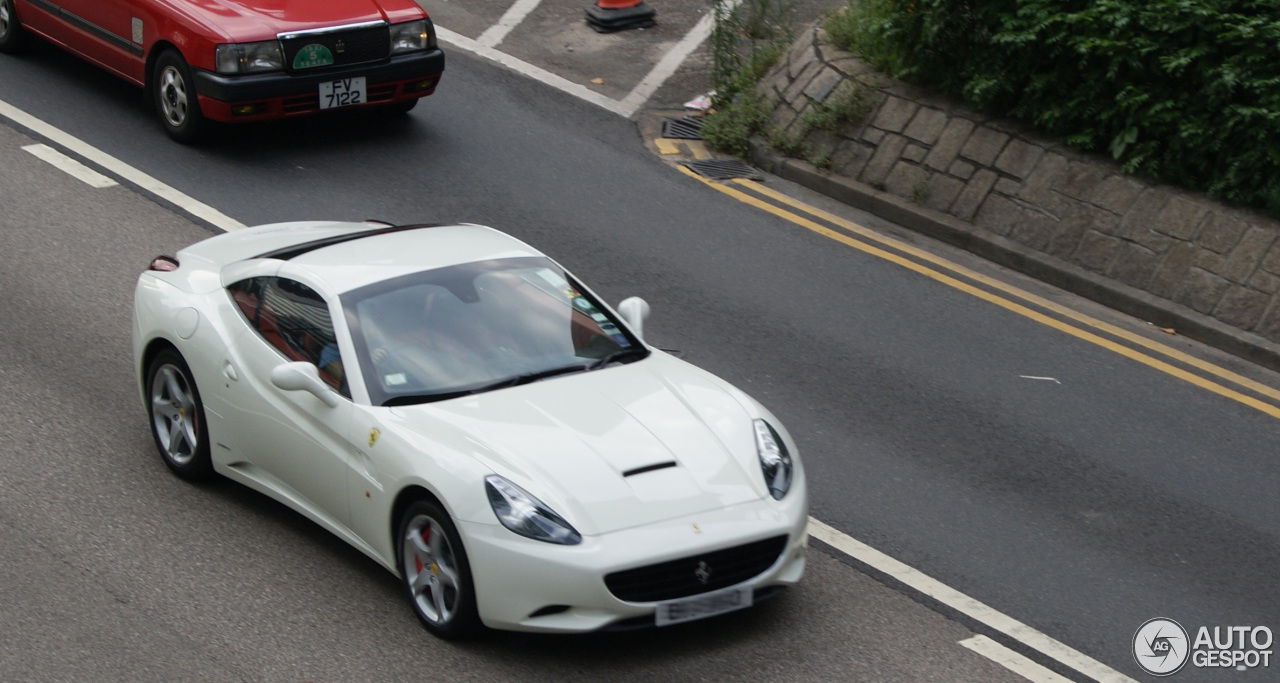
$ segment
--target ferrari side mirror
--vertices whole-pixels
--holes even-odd
[[[282,364],[274,368],[270,374],[270,379],[273,385],[282,390],[289,391],[307,391],[330,407],[336,407],[339,403],[338,398],[320,378],[317,367],[312,363],[297,361]]]
[[[638,336],[643,338],[643,324],[650,312],[650,305],[643,299],[639,297],[630,297],[619,303],[617,310],[631,330]]]

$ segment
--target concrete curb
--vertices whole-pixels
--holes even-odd
[[[840,201],[1039,280],[1162,327],[1174,328],[1180,334],[1272,370],[1280,371],[1280,345],[1170,301],[1054,258],[997,235],[984,232],[947,214],[919,206],[850,178],[825,173],[807,162],[785,157],[770,149],[763,140],[753,139],[750,144],[752,161],[764,170]]]

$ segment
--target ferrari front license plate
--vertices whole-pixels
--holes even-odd
[[[688,598],[661,603],[657,606],[656,617],[656,626],[666,626],[713,616],[749,607],[753,602],[753,590],[749,587],[739,587],[703,594]]]
[[[320,83],[319,88],[319,103],[320,109],[327,109],[366,103],[366,77],[355,77]]]

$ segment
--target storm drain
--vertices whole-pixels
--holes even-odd
[[[708,161],[680,162],[685,166],[702,176],[710,179],[723,180],[738,178],[743,178],[753,180],[763,180],[763,176],[755,169],[738,160],[711,160]]]
[[[701,129],[704,121],[699,118],[664,118],[662,126],[662,137],[673,139],[701,140]]]

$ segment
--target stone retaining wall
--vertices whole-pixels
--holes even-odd
[[[928,92],[884,77],[853,55],[830,46],[823,30],[815,28],[803,36],[758,87],[773,105],[772,124],[792,137],[804,134],[806,115],[821,103],[831,103],[853,88],[862,89],[871,107],[865,119],[836,131],[813,131],[803,135],[812,161],[833,174],[855,180],[970,224],[973,231],[997,235],[1044,254],[1169,301],[1276,343],[1280,338],[1280,224],[1259,213],[1226,206],[1197,193],[1138,180],[1124,174],[1108,159],[1076,152],[1010,121],[990,119]]]

